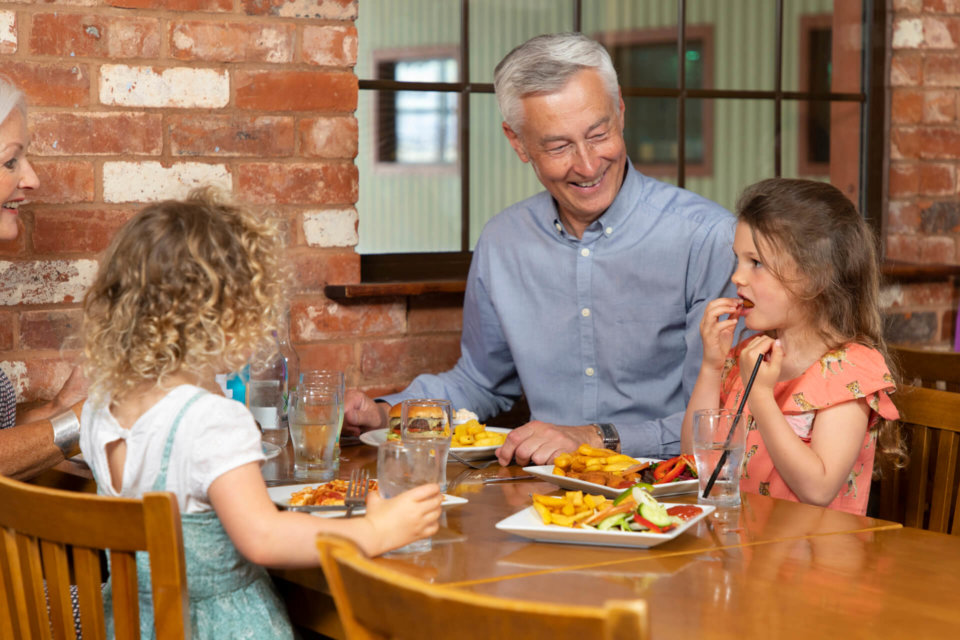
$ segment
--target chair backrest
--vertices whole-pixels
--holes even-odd
[[[155,625],[158,640],[189,638],[191,634],[183,542],[179,509],[174,495],[166,492],[146,493],[142,500],[105,497],[33,486],[0,476],[0,638],[75,638],[70,589],[72,582],[77,587],[83,638],[104,638],[105,623],[101,581],[101,550],[109,550],[115,631],[118,639],[140,637],[139,608],[135,551],[149,552]]]
[[[909,463],[905,469],[895,469],[885,462],[881,462],[879,517],[901,522],[907,526],[960,535],[960,490],[960,393],[902,385],[892,397],[900,413],[904,438],[908,445]]]
[[[960,352],[936,351],[913,348],[901,345],[889,345],[889,351],[900,373],[900,377],[905,384],[956,392],[960,392]]]
[[[646,604],[643,600],[610,601],[603,607],[560,605],[494,597],[428,583],[413,577],[385,568],[368,558],[350,541],[335,536],[319,535],[317,543],[322,566],[348,640],[441,638],[455,637],[459,640],[489,640],[493,638],[542,638],[579,640],[589,638],[599,640],[641,640],[649,637]]]

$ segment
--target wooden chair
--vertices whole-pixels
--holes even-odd
[[[892,397],[899,411],[910,458],[908,467],[896,470],[886,463],[881,464],[879,517],[901,522],[907,526],[960,535],[960,490],[960,393],[903,385]]]
[[[0,476],[0,638],[32,639],[75,638],[74,623],[70,596],[71,570],[78,590],[83,639],[101,639],[105,633],[100,550],[110,550],[114,619],[117,639],[140,638],[138,593],[135,551],[149,552],[155,625],[158,639],[189,638],[191,631],[180,513],[173,493],[146,493],[142,500],[104,497],[33,486]]]
[[[643,600],[609,601],[605,607],[569,606],[494,597],[428,583],[383,567],[368,558],[350,541],[335,536],[319,535],[317,543],[322,566],[348,640],[444,638],[453,636],[459,640],[489,640],[493,638],[549,638],[553,640],[579,640],[585,638],[609,640],[641,640],[649,637],[646,604]]]
[[[905,384],[956,392],[960,392],[960,352],[935,351],[913,348],[901,345],[891,345],[888,350],[900,372],[900,377]]]

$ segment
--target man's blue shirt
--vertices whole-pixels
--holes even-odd
[[[404,392],[382,398],[394,404],[404,397],[448,397],[455,408],[469,408],[485,419],[509,408],[523,391],[534,419],[565,426],[610,421],[619,429],[623,451],[631,455],[663,457],[679,453],[681,419],[701,365],[702,349],[699,326],[706,303],[717,297],[734,294],[730,279],[734,266],[732,247],[735,220],[728,211],[699,195],[639,174],[629,162],[623,186],[609,209],[586,229],[581,240],[564,231],[551,195],[545,191],[504,210],[487,223],[475,248],[465,295],[460,359],[452,370],[436,375],[419,375]]]

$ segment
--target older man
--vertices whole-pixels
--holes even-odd
[[[703,352],[698,329],[705,303],[725,293],[733,267],[733,217],[720,206],[692,193],[639,174],[628,160],[623,134],[624,105],[610,57],[601,45],[581,34],[538,35],[510,52],[496,68],[494,81],[506,138],[522,162],[530,164],[546,191],[507,208],[487,224],[475,248],[466,290],[460,360],[453,369],[438,375],[419,375],[404,392],[381,399],[393,403],[405,397],[443,397],[486,418],[510,407],[522,391],[526,396],[533,420],[512,432],[497,454],[500,461],[543,464],[583,443],[619,448],[633,455],[667,456],[679,452],[681,416],[696,378]],[[347,426],[369,428],[385,425],[385,403],[378,404],[356,391],[347,397]]]

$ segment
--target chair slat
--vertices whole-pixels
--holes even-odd
[[[167,559],[151,571],[154,616],[158,634],[169,634],[174,637],[190,637],[192,631],[190,627],[189,604],[186,590],[178,589],[178,585],[186,584],[186,573],[185,560],[182,553],[176,552],[183,547],[182,529],[179,525],[179,512],[176,504],[167,499],[168,493],[146,493],[143,498],[144,506],[144,518],[148,547],[159,557]]]
[[[912,429],[912,434],[910,452],[911,459],[908,474],[908,492],[905,506],[904,521],[905,525],[923,529],[926,507],[926,497],[928,482],[928,473],[930,452],[932,448],[932,435],[929,430],[921,426],[909,425]]]
[[[76,635],[72,612],[72,605],[70,597],[70,575],[68,557],[68,552],[65,545],[44,540],[41,544],[41,551],[45,572],[47,592],[49,600],[53,637],[58,640],[76,640]]]
[[[17,542],[17,535],[15,531],[0,527],[0,569],[4,583],[3,590],[6,596],[0,602],[6,615],[0,615],[0,622],[5,621],[12,632],[8,635],[3,637],[18,638],[30,638],[28,615],[28,609],[25,594],[22,588],[23,578]]]
[[[958,443],[960,439],[956,433],[944,431],[939,434],[931,500],[929,530],[945,533],[949,530],[951,508],[953,504],[953,497],[958,458]]]
[[[82,638],[105,638],[106,634],[101,586],[100,556],[96,550],[84,547],[74,547],[72,555],[80,608]]]
[[[140,637],[139,602],[135,553],[127,552],[113,551],[110,558],[111,580],[115,634],[118,640],[134,640]]]
[[[17,545],[20,558],[20,564],[24,577],[24,593],[28,607],[28,619],[31,637],[41,640],[50,640],[50,630],[46,614],[47,601],[44,586],[42,562],[40,552],[39,540],[31,536],[17,535]]]

